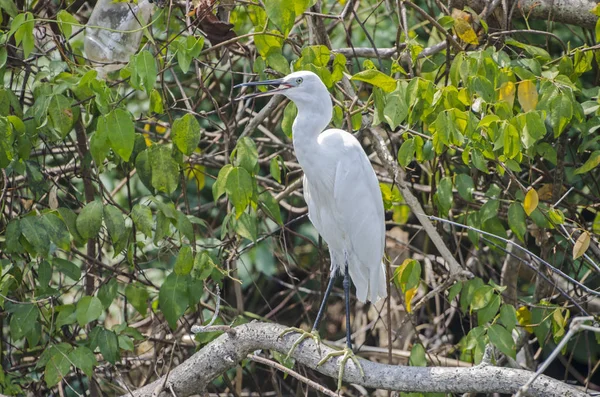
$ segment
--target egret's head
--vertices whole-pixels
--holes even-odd
[[[319,96],[325,95],[329,97],[327,89],[319,77],[315,73],[308,71],[299,71],[290,74],[281,79],[245,83],[237,85],[234,88],[246,86],[255,86],[266,85],[276,87],[271,90],[247,95],[239,99],[243,99],[266,96],[277,94],[282,94],[298,104],[300,102],[307,102],[319,100]]]

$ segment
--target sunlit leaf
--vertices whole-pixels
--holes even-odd
[[[454,23],[454,28],[457,34],[461,40],[468,44],[478,45],[479,41],[475,32],[469,22],[462,18],[455,18]]]
[[[522,108],[524,112],[534,111],[538,102],[538,95],[536,87],[534,82],[530,80],[524,80],[519,83],[518,90],[518,98]]]
[[[527,193],[524,200],[523,205],[525,212],[529,217],[537,207],[539,202],[539,200],[537,192],[534,188],[530,188]]]
[[[386,92],[391,92],[395,90],[397,85],[396,80],[389,76],[383,73],[373,69],[369,69],[360,72],[352,76],[351,80],[362,81],[382,89]]]
[[[583,231],[578,238],[575,243],[573,247],[573,259],[577,259],[585,254],[585,253],[589,247],[591,239],[589,232]]]

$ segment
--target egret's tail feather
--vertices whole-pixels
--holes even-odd
[[[357,270],[352,266],[350,266],[350,275],[356,288],[356,295],[359,301],[363,302],[370,301],[374,303],[387,296],[387,285],[385,273],[385,266],[382,262],[381,265],[370,270],[363,266],[358,266]]]
[[[378,300],[387,296],[387,289],[386,274],[385,265],[382,261],[380,267],[372,269],[370,273],[369,282],[369,301],[374,303],[378,301]]]

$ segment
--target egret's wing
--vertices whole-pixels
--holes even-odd
[[[358,299],[362,301],[368,300],[375,301],[387,295],[385,277],[385,271],[382,265],[385,240],[385,223],[382,199],[378,181],[369,159],[357,140],[349,133],[339,130],[333,130],[343,138],[343,146],[336,149],[344,151],[336,159],[333,193],[338,221],[345,234],[345,241],[349,242],[350,248],[348,262],[352,279],[356,286]]]

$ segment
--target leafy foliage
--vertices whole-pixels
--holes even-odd
[[[114,68],[92,70],[86,60],[83,29],[90,13],[53,2],[51,12],[42,14],[38,3],[0,1],[3,25],[0,43],[0,169],[0,298],[3,360],[0,364],[0,392],[6,394],[55,394],[68,389],[81,393],[100,386],[98,393],[117,394],[107,380],[126,367],[130,387],[150,378],[132,363],[148,352],[182,361],[192,353],[180,343],[192,324],[207,324],[217,307],[216,285],[223,291],[218,324],[237,324],[260,318],[298,326],[308,317],[303,309],[317,306],[318,279],[327,276],[326,254],[307,218],[297,178],[301,175],[290,145],[296,106],[273,101],[266,119],[255,123],[264,102],[232,101],[232,86],[246,79],[250,71],[263,80],[298,70],[311,70],[321,78],[335,99],[332,125],[365,136],[360,130],[374,126],[385,132],[395,158],[427,213],[454,222],[438,225],[450,249],[477,277],[447,284],[448,273],[419,227],[417,216],[375,160],[386,212],[393,318],[411,318],[385,325],[387,308],[377,302],[378,318],[360,307],[352,318],[370,320],[369,336],[360,338],[386,346],[391,329],[396,347],[412,346],[409,365],[430,366],[429,354],[436,349],[466,362],[480,363],[487,343],[512,360],[535,336],[538,347],[550,349],[564,337],[571,316],[587,313],[598,301],[597,245],[600,222],[597,205],[600,163],[598,61],[593,32],[577,35],[560,25],[550,37],[566,46],[538,37],[528,21],[514,20],[517,31],[509,33],[469,12],[447,14],[432,5],[434,25],[415,10],[420,1],[407,10],[407,25],[381,2],[365,0],[351,19],[340,21],[345,2],[324,2],[323,10],[336,18],[305,12],[315,2],[275,0],[260,2],[197,2],[194,14],[174,2],[171,9],[156,9],[148,25],[137,30],[142,40],[128,59],[112,59]],[[595,367],[600,351],[583,340],[566,346],[572,364]],[[329,312],[333,325],[321,331],[324,337],[337,338],[342,320]],[[320,22],[328,33],[331,47],[311,29]],[[519,245],[540,259],[530,260],[516,248],[507,251],[508,243]],[[230,387],[230,376],[214,383],[219,392]],[[209,343],[218,333],[198,334],[197,343]],[[255,372],[249,370],[233,382],[246,382]],[[395,328],[411,323],[412,333]]]

